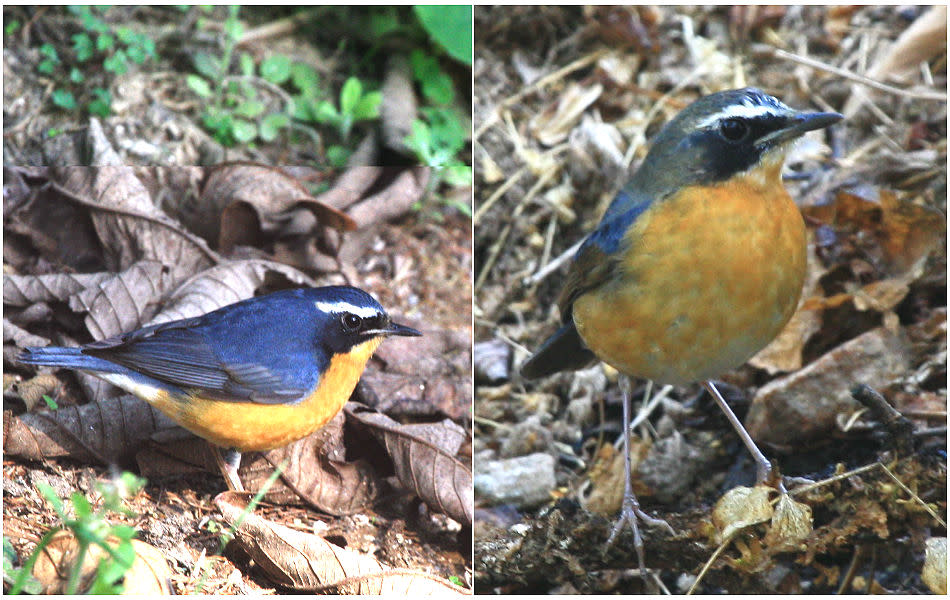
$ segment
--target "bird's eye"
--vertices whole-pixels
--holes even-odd
[[[730,118],[722,121],[720,125],[720,130],[723,137],[730,141],[740,141],[748,135],[749,131],[749,127],[743,120],[736,118]]]
[[[342,315],[342,322],[344,329],[348,332],[353,332],[358,330],[362,324],[362,319],[357,315],[350,313],[346,313]]]

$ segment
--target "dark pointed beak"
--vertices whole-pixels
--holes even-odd
[[[810,131],[825,128],[843,119],[843,115],[832,112],[820,112],[818,113],[797,113],[790,116],[785,127],[772,132],[760,138],[756,145],[761,146],[776,146],[799,137]]]
[[[422,336],[421,332],[413,328],[392,322],[387,328],[378,330],[377,334],[390,336],[394,335],[399,336]]]

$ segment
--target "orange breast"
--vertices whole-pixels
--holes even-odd
[[[582,338],[597,356],[626,374],[648,378],[661,383],[682,383],[711,379],[745,362],[778,334],[794,312],[801,293],[806,267],[805,231],[801,214],[781,184],[779,162],[714,186],[686,188],[640,216],[627,234],[628,248],[622,259],[622,276],[579,297],[573,305],[573,319]]]
[[[195,396],[185,399],[172,399],[164,392],[151,403],[189,431],[223,448],[233,448],[242,452],[267,450],[280,447],[305,437],[328,422],[347,402],[365,367],[366,362],[381,342],[381,337],[355,347],[349,354],[333,356],[328,368],[321,378],[316,390],[297,404],[260,404],[249,402],[230,402],[205,399]]]

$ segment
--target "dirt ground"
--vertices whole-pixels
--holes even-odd
[[[475,466],[490,461],[547,453],[555,458],[556,486],[534,506],[497,505],[476,490],[475,564],[479,593],[635,593],[647,591],[730,593],[926,592],[925,546],[946,537],[946,24],[946,9],[874,7],[635,7],[477,7],[475,13],[475,322],[476,358]],[[722,376],[721,390],[742,419],[758,410],[754,435],[788,480],[793,500],[779,517],[732,517],[747,525],[723,542],[723,516],[714,523],[713,508],[734,487],[752,485],[755,469],[748,454],[716,407],[698,384],[648,393],[646,381],[635,382],[634,407],[650,405],[634,439],[635,489],[647,513],[668,520],[676,535],[649,528],[645,533],[646,563],[658,576],[643,583],[628,532],[610,549],[604,547],[620,501],[622,470],[615,443],[622,427],[615,371],[601,367],[524,382],[516,369],[558,325],[556,305],[572,246],[594,227],[618,188],[643,158],[650,138],[677,112],[702,94],[747,85],[757,86],[795,108],[839,111],[846,120],[799,146],[787,162],[786,185],[805,215],[811,255],[803,304],[785,332],[747,365]],[[860,383],[869,384],[910,420],[910,437],[886,435],[887,418],[860,406],[848,392]],[[787,509],[811,515],[791,542],[780,535]],[[769,410],[785,399],[802,408]],[[866,85],[868,78],[890,83],[884,89]],[[770,414],[797,415],[792,422]],[[755,503],[740,501],[741,513]]]
[[[111,514],[112,521],[133,526],[139,539],[158,549],[170,572],[148,593],[273,594],[314,591],[370,593],[394,589],[464,593],[471,588],[471,219],[457,206],[471,206],[471,189],[432,184],[432,171],[386,152],[370,128],[353,127],[367,161],[375,166],[330,169],[323,148],[293,137],[227,148],[216,142],[200,124],[201,101],[183,85],[195,51],[219,50],[215,29],[195,27],[196,19],[224,20],[225,7],[182,15],[170,7],[113,7],[108,22],[128,24],[156,39],[158,59],[113,81],[113,114],[101,119],[51,108],[49,81],[38,74],[41,41],[67,51],[77,19],[50,8],[5,7],[4,23],[19,19],[22,28],[5,37],[4,58],[4,430],[3,533],[15,553],[13,566],[22,565],[45,533],[60,522],[36,486],[48,483],[63,500],[78,491],[102,506],[96,482],[113,480],[121,467],[146,476],[146,488],[127,500],[128,515]],[[277,454],[245,455],[241,475],[246,488],[256,492],[281,460],[290,465],[244,526],[253,528],[222,550],[221,533],[235,522],[248,497],[230,496],[202,441],[169,430],[161,414],[131,396],[119,396],[61,369],[39,378],[13,359],[20,348],[32,345],[75,345],[137,328],[164,311],[205,312],[239,299],[286,287],[350,283],[371,292],[395,319],[424,331],[419,344],[383,344],[353,397],[370,409],[352,404],[323,430]],[[242,46],[258,60],[279,52],[312,65],[336,90],[349,74],[382,79],[384,65],[367,63],[362,41],[340,46],[338,37],[287,28],[292,11],[241,10],[244,33],[264,35]],[[468,94],[469,74],[460,69],[461,93]],[[10,449],[19,439],[34,449]],[[282,23],[279,33],[258,27]],[[376,409],[394,419],[379,422]],[[225,164],[217,170],[194,165]]]

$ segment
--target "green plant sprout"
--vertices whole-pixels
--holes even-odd
[[[266,142],[273,142],[283,129],[297,129],[314,138],[317,146],[321,146],[320,139],[313,130],[294,124],[291,118],[305,100],[317,97],[319,82],[316,72],[310,66],[293,62],[286,55],[275,55],[264,59],[257,68],[249,53],[241,53],[238,58],[240,75],[232,76],[227,75],[236,45],[244,31],[237,17],[238,7],[232,6],[225,24],[225,43],[221,59],[206,53],[198,53],[193,60],[197,74],[189,74],[185,80],[189,88],[201,98],[211,99],[212,103],[203,113],[202,122],[217,141],[227,146],[251,143],[258,138]],[[266,104],[258,99],[258,88],[264,88],[282,99],[283,108],[268,112]],[[300,92],[299,97],[293,97],[280,86],[292,83]]]
[[[108,7],[70,6],[66,9],[79,19],[84,30],[71,36],[70,63],[69,67],[50,43],[42,44],[38,50],[43,58],[37,67],[37,72],[54,77],[57,86],[50,95],[53,104],[67,111],[76,110],[79,106],[76,96],[77,86],[85,82],[88,76],[80,67],[100,62],[103,72],[116,76],[126,73],[132,63],[140,65],[156,56],[154,40],[127,27],[113,27],[104,21],[96,12],[104,13]],[[85,104],[86,110],[92,114],[105,117],[111,113],[112,97],[107,87],[94,87],[89,93],[91,97]]]
[[[21,568],[16,573],[9,594],[13,595],[36,588],[31,581],[33,568],[38,558],[57,533],[64,530],[70,531],[78,544],[75,561],[68,578],[65,593],[69,595],[79,593],[83,563],[91,546],[96,545],[103,549],[108,556],[99,563],[89,594],[116,594],[122,591],[121,579],[131,567],[136,556],[131,541],[137,532],[132,526],[110,523],[106,518],[110,512],[134,517],[133,512],[124,505],[124,499],[136,495],[146,481],[126,471],[112,481],[95,483],[102,500],[102,508],[94,509],[90,501],[81,493],[73,492],[69,498],[70,510],[51,486],[44,482],[37,483],[37,489],[50,505],[62,521],[62,525],[54,527],[43,536],[34,551]],[[110,538],[117,538],[120,542],[114,548],[109,542]],[[4,561],[6,574],[7,550],[5,542],[4,549]]]

